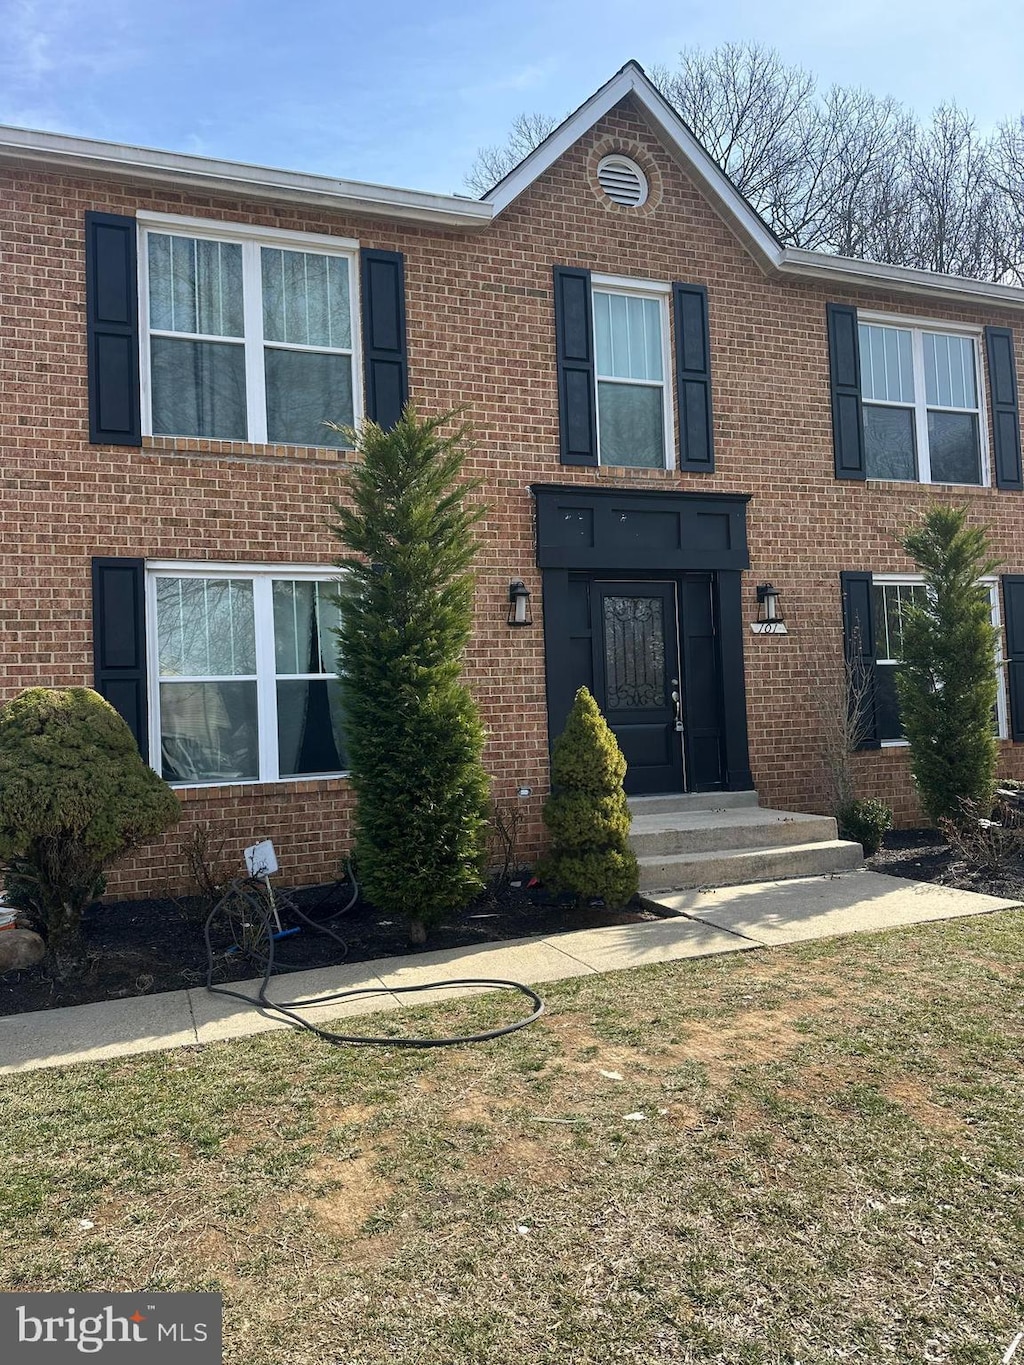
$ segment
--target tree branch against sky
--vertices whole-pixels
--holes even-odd
[[[1024,115],[1006,119],[991,135],[982,134],[969,114],[952,102],[940,103],[928,120],[920,119],[897,101],[852,85],[820,89],[813,73],[785,62],[775,50],[756,43],[727,43],[711,49],[684,49],[677,68],[655,67],[650,76],[708,151],[786,245],[982,279],[1024,284]],[[466,178],[467,187],[484,195],[550,133],[561,120],[538,112],[517,116],[504,145],[481,148]]]

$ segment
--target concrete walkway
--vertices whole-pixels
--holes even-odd
[[[318,1023],[478,992],[470,988],[454,988],[407,995],[390,994],[391,988],[457,977],[489,977],[534,984],[655,963],[770,947],[793,942],[1018,908],[1017,903],[861,870],[835,876],[666,893],[657,898],[677,916],[663,920],[502,942],[482,947],[419,954],[291,974],[272,981],[271,998],[316,997],[347,989],[382,992],[349,1001],[308,1007],[305,1016]],[[0,1074],[115,1057],[241,1037],[292,1026],[249,1005],[198,988],[0,1018]],[[228,984],[255,995],[258,981]]]

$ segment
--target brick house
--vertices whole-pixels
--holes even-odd
[[[241,843],[273,836],[289,879],[329,877],[347,843],[351,803],[327,647],[334,543],[325,526],[349,455],[323,421],[393,420],[407,394],[426,412],[467,404],[489,508],[481,533],[475,633],[466,668],[490,735],[485,759],[499,800],[519,800],[527,813],[524,853],[538,849],[550,743],[580,682],[592,687],[626,750],[634,793],[756,789],[772,806],[820,811],[822,679],[837,674],[844,641],[858,640],[877,684],[873,734],[857,765],[863,793],[889,798],[904,824],[916,815],[892,688],[902,602],[913,590],[912,570],[896,543],[910,516],[937,500],[958,503],[990,527],[1005,577],[991,585],[994,618],[1005,623],[999,721],[1004,772],[1024,777],[1024,506],[1015,357],[1024,290],[783,248],[632,62],[626,65],[481,202],[11,129],[0,130],[3,296],[0,404],[4,475],[2,697],[29,685],[93,684],[125,715],[150,763],[181,788],[183,825],[116,873],[113,893],[156,893],[179,878],[181,843],[191,820],[229,821]],[[762,585],[778,590],[787,633],[751,629],[767,608]],[[528,589],[530,625],[510,625],[511,584]]]

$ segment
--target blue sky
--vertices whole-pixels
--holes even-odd
[[[776,46],[785,59],[812,68],[823,82],[855,84],[896,97],[923,113],[953,97],[987,127],[1024,111],[1024,7],[1012,0],[867,0],[837,5],[826,0],[587,0],[417,0],[387,0],[375,5],[337,0],[107,0],[0,0],[0,122],[415,188],[464,193],[462,178],[480,144],[502,141],[510,120],[522,110],[562,113],[577,105],[631,56],[648,65],[673,63],[681,47],[752,39]]]

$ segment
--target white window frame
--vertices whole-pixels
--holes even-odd
[[[1009,724],[1000,602],[999,581],[996,576],[988,575],[978,580],[988,589],[991,607],[991,621],[997,632],[996,655],[994,662],[997,680],[997,694],[996,705],[999,741],[1009,739]],[[925,582],[921,575],[898,573],[872,573],[872,585],[892,585],[921,586]],[[906,739],[880,740],[881,748],[909,747]],[[876,656],[875,664],[890,667],[900,664],[901,660],[885,659]]]
[[[154,770],[162,776],[159,651],[156,584],[160,578],[198,578],[245,579],[253,583],[258,733],[259,737],[259,777],[242,779],[215,779],[199,782],[172,782],[174,789],[200,787],[251,786],[269,783],[316,782],[348,776],[348,771],[280,776],[279,765],[277,711],[277,681],[272,588],[273,580],[326,582],[340,585],[344,577],[337,567],[281,564],[247,564],[198,561],[153,561],[146,561],[146,618],[150,753]],[[324,676],[320,674],[285,675],[289,680]]]
[[[914,480],[888,479],[874,475],[867,476],[877,482],[928,484],[952,488],[967,488],[990,487],[992,483],[985,369],[982,350],[983,329],[973,325],[857,310],[858,324],[897,328],[910,333],[915,397],[913,409],[918,477]],[[971,413],[974,409],[950,409],[927,405],[923,337],[926,332],[936,335],[948,335],[969,338],[973,341],[979,438],[980,484],[938,482],[932,479],[927,417],[929,410],[942,412]],[[884,400],[862,399],[862,406],[892,407],[908,411],[912,405]]]
[[[361,348],[361,308],[358,240],[152,212],[141,212],[136,215],[139,237],[137,262],[140,327],[140,378],[143,436],[153,436],[151,354],[150,338],[155,336],[238,345],[244,349],[245,363],[247,434],[244,438],[209,438],[178,434],[181,440],[235,440],[250,444],[271,444],[268,437],[264,354],[267,348],[349,356],[352,368],[353,425],[357,427],[363,416],[363,370]],[[149,316],[149,261],[148,238],[151,233],[228,242],[242,247],[242,271],[244,338],[231,338],[150,329]],[[261,247],[334,255],[348,260],[351,347],[341,348],[266,341],[263,334]],[[298,443],[274,441],[273,445]]]
[[[593,294],[600,293],[657,299],[661,307],[662,354],[663,381],[625,379],[598,375],[595,341],[594,362],[595,406],[598,465],[609,468],[633,470],[658,467],[605,463],[601,453],[601,431],[599,387],[601,383],[617,383],[634,386],[661,388],[663,392],[663,426],[664,468],[670,470],[676,467],[674,432],[675,434],[670,300],[671,296],[671,284],[667,282],[644,280],[610,275],[591,274],[591,330],[596,339],[596,320],[593,303]]]

